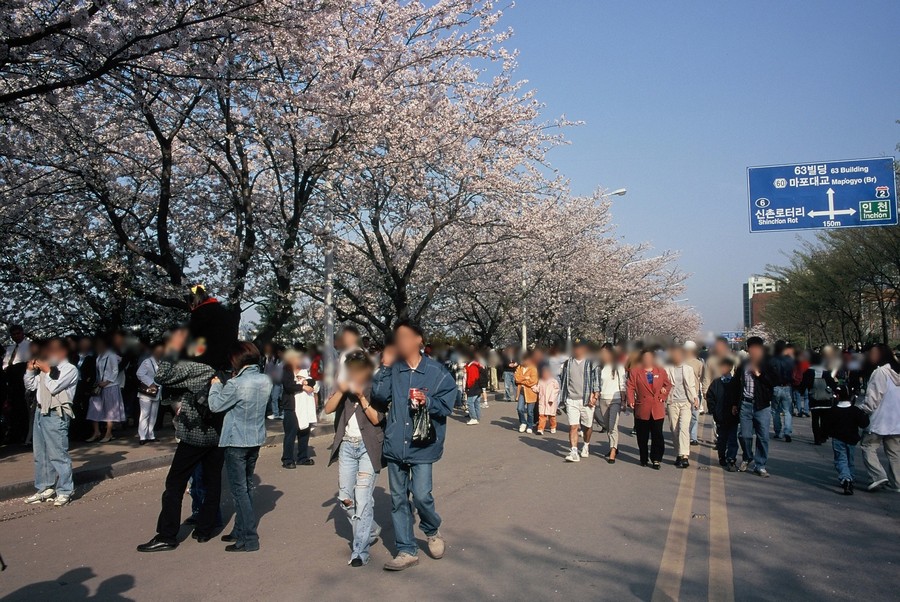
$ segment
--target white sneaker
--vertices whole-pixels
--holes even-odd
[[[71,502],[71,497],[66,495],[58,495],[55,500],[53,505],[56,507],[61,507],[66,505]]]
[[[747,472],[748,469],[750,464],[748,461],[742,461],[738,469],[739,472]]]
[[[275,419],[275,415],[274,414],[270,414],[265,417],[269,420],[273,420]]]
[[[525,424],[520,424],[518,431],[518,432],[523,433],[525,432],[527,427],[526,426]]]
[[[490,407],[488,403],[487,402],[483,402],[482,404],[482,408],[488,408]]]
[[[537,429],[536,434],[540,435],[544,435],[544,431],[542,430],[538,430]]]
[[[874,491],[884,486],[889,482],[887,478],[883,478],[885,479],[880,479],[875,481],[866,487],[867,491]]]
[[[551,428],[550,431],[551,434],[555,434],[557,431],[557,429],[555,428]]]
[[[55,490],[52,488],[48,488],[40,492],[34,494],[28,497],[24,500],[26,504],[37,504],[42,503],[51,499],[55,496]]]
[[[533,429],[531,428],[527,428],[526,431],[527,434],[531,434],[533,433]]]
[[[475,425],[479,424],[479,422],[478,420],[473,418],[474,419],[471,419],[465,424],[470,425]]]
[[[589,456],[589,449],[588,445],[584,445],[581,451],[580,456],[583,458],[588,458]]]
[[[565,457],[565,461],[570,462],[579,462],[580,460],[579,453],[575,450],[573,450]]]

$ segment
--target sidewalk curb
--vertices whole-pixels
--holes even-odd
[[[81,485],[93,483],[159,468],[169,466],[174,456],[174,451],[153,457],[121,462],[110,466],[91,468],[78,468],[73,471],[73,478],[76,488]],[[0,502],[7,501],[27,496],[34,492],[34,482],[30,480],[6,484],[0,484]],[[334,424],[321,424],[316,426],[312,439],[334,435]],[[284,436],[282,432],[267,435],[265,446],[279,445],[283,442]]]

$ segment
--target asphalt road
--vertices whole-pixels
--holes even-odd
[[[337,468],[326,466],[326,440],[316,439],[317,466],[289,471],[281,469],[279,448],[263,448],[258,466],[261,552],[252,554],[226,554],[220,541],[198,544],[182,529],[183,544],[173,553],[137,554],[135,546],[152,537],[166,469],[129,475],[81,488],[79,498],[66,508],[24,506],[19,500],[0,504],[0,553],[9,568],[0,574],[1,600],[375,600],[515,600],[522,599],[613,600],[851,600],[895,600],[900,586],[900,494],[887,492],[839,496],[829,448],[811,446],[808,421],[799,421],[794,443],[771,442],[770,480],[709,466],[712,450],[704,444],[690,470],[674,469],[667,449],[667,464],[658,472],[638,466],[630,418],[623,419],[620,461],[610,466],[600,457],[606,438],[600,435],[592,457],[577,464],[564,463],[565,433],[540,438],[516,433],[513,404],[492,402],[480,426],[465,426],[459,416],[452,421],[445,457],[435,468],[435,495],[449,549],[440,562],[422,555],[419,566],[399,574],[380,570],[392,551],[386,474],[380,475],[376,496],[376,518],[386,529],[368,567],[348,568],[349,525],[335,503]]]

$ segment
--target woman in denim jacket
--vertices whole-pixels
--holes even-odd
[[[271,380],[259,370],[260,352],[253,343],[241,342],[231,357],[231,363],[236,375],[224,384],[217,378],[213,378],[208,399],[209,408],[214,412],[226,412],[218,446],[224,448],[226,471],[235,506],[235,521],[232,533],[223,537],[223,541],[234,542],[225,549],[230,552],[242,552],[257,551],[259,547],[256,518],[251,499],[253,477],[260,446],[264,444],[266,438],[265,417],[272,386]]]

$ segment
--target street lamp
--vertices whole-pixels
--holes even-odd
[[[324,201],[326,209],[326,219],[324,231],[324,293],[323,297],[324,311],[323,370],[324,378],[324,398],[330,396],[334,388],[336,374],[334,341],[335,321],[333,296],[334,256],[334,240],[332,235],[334,224],[334,218],[327,196]],[[319,187],[323,194],[327,195],[333,192],[333,187],[330,181],[322,180]]]
[[[607,192],[607,196],[622,196],[626,195],[628,189],[624,188],[620,188],[608,193]]]
[[[528,345],[527,336],[527,279],[523,276],[522,282],[523,304],[523,317],[521,330],[522,346],[522,350],[523,354],[527,352]]]

